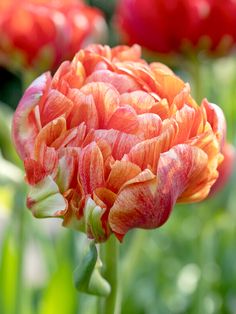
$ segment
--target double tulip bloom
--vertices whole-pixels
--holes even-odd
[[[131,44],[138,43],[151,50],[161,53],[190,53],[203,50],[209,53],[220,54],[227,54],[235,44],[236,40],[236,2],[233,0],[226,0],[222,1],[216,0],[148,0],[119,0],[117,10],[117,22],[123,34],[125,41]]]
[[[44,71],[49,68],[54,69],[58,67],[61,62],[67,59],[72,59],[75,53],[82,47],[89,43],[102,41],[106,35],[106,25],[101,12],[94,8],[89,7],[81,1],[75,0],[53,0],[49,1],[43,0],[7,0],[0,4],[0,64],[10,68],[19,67],[32,69],[38,72]]]
[[[13,138],[18,153],[24,162],[27,182],[30,188],[27,200],[27,205],[36,217],[61,217],[64,225],[86,232],[88,237],[100,242],[105,241],[113,232],[120,241],[131,228],[157,228],[167,220],[176,202],[184,203],[201,201],[207,196],[218,175],[217,169],[223,158],[220,152],[224,143],[225,121],[221,109],[205,99],[199,107],[190,94],[190,88],[167,67],[159,63],[146,63],[141,57],[140,47],[136,45],[131,47],[119,46],[111,49],[107,46],[93,45],[75,54],[74,60],[63,62],[53,77],[47,72],[34,81],[26,91],[19,104],[13,119]]]

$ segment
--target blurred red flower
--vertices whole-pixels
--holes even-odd
[[[17,67],[24,67],[36,69],[40,72],[43,70],[54,69],[65,59],[71,59],[80,48],[90,43],[103,41],[106,34],[106,24],[100,11],[86,5],[81,1],[75,0],[53,0],[49,1],[43,0],[4,0],[0,5],[0,63],[4,66],[12,68]]]
[[[161,53],[169,53],[173,52],[177,53],[190,52],[191,47],[195,50],[204,50],[212,53],[223,54],[228,52],[233,46],[236,40],[236,0],[167,0],[120,0],[118,3],[116,18],[125,40],[128,44],[138,43],[151,50]]]
[[[203,200],[218,177],[217,169],[222,160],[221,147],[226,129],[224,116],[220,108],[204,100],[199,107],[190,94],[190,88],[167,67],[159,63],[146,63],[141,57],[140,47],[136,45],[132,47],[120,46],[111,49],[107,46],[93,45],[77,53],[72,62],[64,62],[52,78],[49,73],[45,73],[32,83],[25,93],[18,106],[13,119],[13,137],[16,148],[25,166],[27,182],[30,186],[27,204],[36,217],[60,217],[64,219],[64,224],[86,232],[88,236],[99,242],[106,240],[112,232],[120,239],[132,228],[155,228],[161,226],[168,218],[176,202],[188,203]]]

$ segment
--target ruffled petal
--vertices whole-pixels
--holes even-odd
[[[29,157],[33,157],[33,153],[34,141],[39,131],[37,120],[35,116],[34,109],[39,103],[47,87],[51,80],[50,74],[48,72],[43,74],[32,83],[26,91],[19,104],[14,115],[12,126],[12,134],[14,143],[16,147],[18,153],[22,159]]]

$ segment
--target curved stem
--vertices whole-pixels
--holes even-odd
[[[120,298],[119,291],[120,293],[119,280],[119,270],[118,266],[119,252],[118,248],[119,244],[117,239],[112,235],[108,241],[100,245],[100,255],[103,265],[103,277],[108,281],[111,286],[111,292],[107,298],[100,298],[98,301],[98,314],[120,314]]]

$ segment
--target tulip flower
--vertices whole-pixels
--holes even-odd
[[[66,0],[60,1],[54,0],[50,1],[40,0],[6,0],[0,6],[0,64],[10,69],[19,69],[25,68],[39,72],[49,69],[56,69],[63,60],[73,58],[74,54],[82,47],[89,43],[102,41],[106,33],[106,25],[103,17],[100,11],[94,8],[86,6],[82,1],[72,0]]]
[[[218,175],[218,167],[222,161],[221,147],[225,132],[225,120],[221,109],[204,99],[199,107],[190,94],[190,86],[179,78],[166,66],[156,62],[149,64],[141,58],[141,50],[139,46],[118,46],[114,48],[98,45],[93,45],[79,51],[71,62],[67,61],[61,64],[54,76],[47,72],[34,81],[25,92],[15,112],[13,122],[13,140],[18,153],[24,163],[26,175],[26,181],[30,187],[27,202],[28,207],[36,217],[62,217],[63,225],[86,232],[88,237],[102,243],[113,233],[120,241],[130,229],[137,228],[151,229],[159,227],[166,222],[175,204],[201,201],[207,196]]]
[[[130,44],[137,43],[153,51],[165,54],[168,53],[190,53],[202,50],[216,54],[227,54],[235,44],[236,40],[236,2],[232,0],[219,1],[217,0],[173,0],[169,1],[161,0],[152,0],[148,1],[142,0],[122,0],[118,2],[116,20],[126,42]]]

